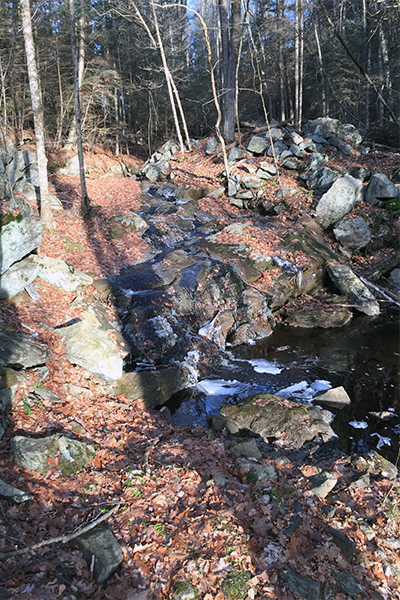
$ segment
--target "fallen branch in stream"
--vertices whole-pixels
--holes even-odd
[[[0,555],[0,561],[24,554],[28,552],[36,550],[44,546],[60,542],[64,544],[84,534],[106,520],[124,503],[119,501],[111,510],[97,518],[87,525],[82,527],[70,534],[66,534],[62,535],[42,541],[22,549],[8,552]]]
[[[400,299],[398,295],[373,283],[361,276],[358,278],[367,286],[371,288],[377,292],[387,301],[393,303],[400,308]]]

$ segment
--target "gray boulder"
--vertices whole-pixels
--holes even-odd
[[[93,569],[94,578],[100,583],[105,583],[121,564],[123,560],[123,552],[113,533],[101,525],[97,526],[76,538],[76,542],[86,561],[89,567]]]
[[[359,179],[357,180],[349,175],[345,175],[333,183],[332,187],[323,195],[318,204],[315,212],[317,221],[324,230],[328,226],[337,222],[344,217],[347,213],[351,211],[355,204],[359,199],[359,193],[362,185]]]
[[[389,178],[385,175],[381,173],[373,175],[366,189],[365,195],[365,199],[368,203],[372,205],[376,205],[381,200],[386,200],[396,198],[399,196],[399,190],[395,184],[391,182]]]
[[[273,176],[277,174],[277,170],[274,164],[264,161],[263,160],[260,164],[260,169],[264,171],[271,176]]]
[[[205,149],[205,153],[209,155],[209,154],[213,154],[218,147],[219,143],[217,139],[215,138],[211,138],[207,140],[207,141]]]
[[[307,135],[317,135],[322,137],[328,140],[334,136],[340,135],[343,131],[344,127],[339,120],[328,117],[319,117],[314,120],[309,120],[304,126],[304,133]]]
[[[120,349],[107,333],[107,332],[92,324],[87,320],[83,320],[57,331],[64,337],[63,346],[65,350],[65,358],[72,364],[76,364],[84,368],[93,374],[107,381],[113,381],[118,379],[122,376],[123,368],[123,358],[127,355],[127,350]]]
[[[79,159],[77,155],[75,155],[69,159],[66,163],[65,166],[61,168],[57,171],[59,175],[64,175],[76,177],[79,177],[80,173],[79,166]]]
[[[363,248],[371,241],[372,235],[370,230],[364,219],[361,217],[356,217],[353,219],[347,219],[340,221],[334,229],[334,234],[336,238],[343,247],[350,250],[359,250]]]
[[[38,276],[39,272],[39,266],[33,263],[28,258],[18,263],[15,263],[4,273],[0,276],[0,300],[12,298],[13,297],[20,292]]]
[[[228,157],[228,162],[229,164],[233,164],[238,161],[249,157],[250,153],[242,149],[235,146],[229,150]]]
[[[277,158],[279,158],[282,154],[283,153],[287,151],[287,146],[279,139],[278,139],[274,142],[273,146],[273,150],[271,145],[269,148],[267,154],[269,157],[273,157],[275,152],[276,159]]]
[[[91,285],[94,279],[90,276],[77,270],[71,265],[60,259],[36,255],[29,258],[30,261],[37,266],[39,271],[38,276],[56,287],[60,287],[66,291],[69,292],[75,291],[80,285]]]
[[[258,136],[253,136],[250,140],[250,141],[247,147],[248,152],[252,153],[253,154],[259,155],[263,154],[270,144],[267,142],[265,138]]]
[[[333,282],[343,295],[346,295],[359,311],[371,316],[379,315],[380,311],[379,305],[372,293],[370,291],[355,274],[349,266],[330,261],[327,265],[328,272]]]
[[[136,371],[123,374],[121,378],[116,383],[116,395],[124,394],[127,399],[131,401],[139,399],[143,400],[147,408],[153,408],[166,402],[175,393],[187,387],[188,384],[183,367],[176,365],[160,369],[145,371]]]
[[[311,173],[307,176],[306,183],[307,187],[312,190],[318,195],[326,193],[332,186],[336,180],[342,177],[340,173],[331,169],[327,167],[320,167],[315,171]]]
[[[312,153],[304,168],[304,172],[313,171],[319,169],[324,163],[328,162],[328,157],[325,155],[315,152],[316,153]]]
[[[244,174],[241,178],[240,182],[243,187],[247,189],[258,189],[262,186],[262,182],[257,176]]]
[[[2,253],[2,257],[0,275],[8,270],[11,265],[23,258],[42,243],[43,231],[42,225],[39,221],[28,216],[24,216],[21,214],[14,216],[10,213],[5,213],[1,215],[0,241],[0,245]]]
[[[81,471],[89,465],[93,456],[95,456],[95,449],[91,445],[56,434],[51,436],[37,439],[21,436],[15,436],[11,441],[11,451],[16,457],[16,462],[21,468],[25,468],[29,471],[35,471],[45,475],[50,468],[54,465],[54,460],[57,460],[58,469],[66,476],[70,476],[77,472]]]
[[[0,331],[0,366],[9,366],[19,368],[28,368],[44,364],[50,355],[48,347],[37,343],[33,342],[28,335]]]
[[[260,435],[265,439],[274,437],[279,445],[287,447],[299,448],[315,437],[320,435],[325,442],[337,437],[328,423],[328,412],[309,405],[285,400],[272,394],[256,394],[245,399],[239,404],[227,404],[222,407],[221,414],[231,420],[241,429],[248,429]]]

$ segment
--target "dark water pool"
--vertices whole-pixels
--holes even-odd
[[[331,426],[339,436],[341,448],[347,452],[361,452],[373,448],[394,462],[399,452],[400,426],[400,348],[399,311],[391,310],[373,318],[362,315],[356,316],[346,327],[335,329],[306,329],[287,326],[278,326],[270,337],[252,346],[243,346],[235,350],[231,364],[226,368],[220,369],[212,380],[200,382],[206,393],[201,399],[184,403],[174,416],[175,423],[205,423],[206,414],[217,413],[222,403],[227,400],[232,401],[257,392],[278,393],[284,390],[281,395],[295,399],[309,400],[316,391],[321,388],[343,386],[350,397],[352,403],[341,411],[333,411],[337,415]]]

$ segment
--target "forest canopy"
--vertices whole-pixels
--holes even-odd
[[[398,146],[398,129],[393,121],[400,118],[400,13],[398,0],[184,0],[176,3],[166,0],[76,0],[75,18],[83,140],[91,148],[97,143],[108,144],[115,152],[128,151],[130,145],[141,144],[150,154],[163,139],[176,135],[176,119],[182,127],[183,114],[190,137],[201,137],[211,133],[217,119],[210,78],[210,63],[214,71],[225,139],[232,138],[232,129],[226,129],[227,122],[265,123],[267,119],[279,121],[289,120],[297,127],[309,119],[327,115],[355,125],[370,139],[393,146]],[[74,141],[74,83],[71,52],[69,2],[49,1],[31,2],[32,23],[43,101],[47,145],[58,148]],[[0,73],[1,81],[0,114],[1,124],[21,133],[34,128],[19,2],[4,1],[0,7]],[[211,64],[208,57],[203,25],[195,11],[203,18],[211,48]],[[171,103],[176,103],[175,121]]]

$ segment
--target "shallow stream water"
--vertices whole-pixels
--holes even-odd
[[[377,317],[357,316],[345,327],[334,329],[306,329],[280,325],[276,327],[272,335],[261,342],[235,349],[230,365],[218,370],[213,379],[200,381],[199,387],[204,393],[201,398],[183,403],[173,416],[174,423],[206,425],[206,414],[217,414],[225,401],[234,402],[254,393],[275,393],[287,398],[310,401],[317,391],[331,387],[343,386],[351,399],[351,404],[340,411],[331,409],[336,416],[331,426],[338,435],[341,449],[346,452],[363,452],[369,449],[376,449],[390,460],[395,461],[399,451],[400,429],[400,395],[399,391],[400,373],[400,347],[399,312],[387,310]]]

